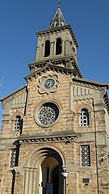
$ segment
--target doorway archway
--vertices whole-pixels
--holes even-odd
[[[30,155],[26,163],[25,171],[24,190],[24,194],[58,194],[63,193],[63,178],[62,174],[61,174],[63,170],[62,167],[65,166],[65,161],[63,155],[59,150],[59,152],[56,150],[52,148],[46,147],[47,148],[43,148],[39,149],[31,154]]]

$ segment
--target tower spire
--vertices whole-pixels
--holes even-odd
[[[53,28],[61,26],[65,26],[67,24],[64,17],[60,7],[61,2],[62,1],[58,0],[58,7],[54,16],[50,24],[50,27],[48,28]]]

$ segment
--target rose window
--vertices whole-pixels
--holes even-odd
[[[59,110],[56,104],[49,102],[45,103],[44,103],[39,110],[38,116],[38,120],[40,124],[45,125],[45,126],[53,124],[57,119],[59,114]]]

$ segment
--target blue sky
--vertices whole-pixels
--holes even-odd
[[[3,82],[2,87],[0,87],[0,98],[4,97],[26,84],[24,77],[29,74],[28,64],[35,60],[35,49],[37,41],[36,32],[42,30],[48,29],[49,25],[57,7],[57,0],[40,0],[42,1],[34,0],[0,0],[0,83]],[[79,67],[83,75],[86,79],[109,83],[109,0],[61,0],[61,8],[67,23],[71,25],[72,27],[78,42],[79,43],[78,54]],[[1,117],[2,108],[0,108],[0,121]]]

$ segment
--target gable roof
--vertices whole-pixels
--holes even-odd
[[[26,90],[27,85],[24,86],[16,90],[10,94],[0,99],[1,102],[15,94],[19,92],[25,88]]]
[[[103,83],[95,81],[84,79],[85,78],[74,77],[73,80],[74,81],[81,83],[84,83],[90,85],[98,87],[96,88],[101,88],[99,89],[103,91],[104,89],[104,93],[103,98],[108,114],[109,114],[109,101],[107,93],[107,89],[109,89],[109,87],[107,83]]]
[[[73,74],[71,75],[75,74],[75,72],[76,70],[72,68],[63,67],[56,65],[53,64],[49,62],[50,63],[47,63],[42,66],[38,68],[37,69],[37,70],[32,72],[27,76],[25,78],[26,80],[31,78],[32,77],[39,75],[43,72],[49,71],[50,70],[59,72],[67,74]],[[79,70],[78,69],[78,74],[80,74]]]
[[[89,80],[82,78],[78,77],[74,77],[73,80],[78,82],[85,83],[98,86],[101,87],[107,87],[105,88],[109,89],[109,87],[107,83],[97,82],[98,81]]]

